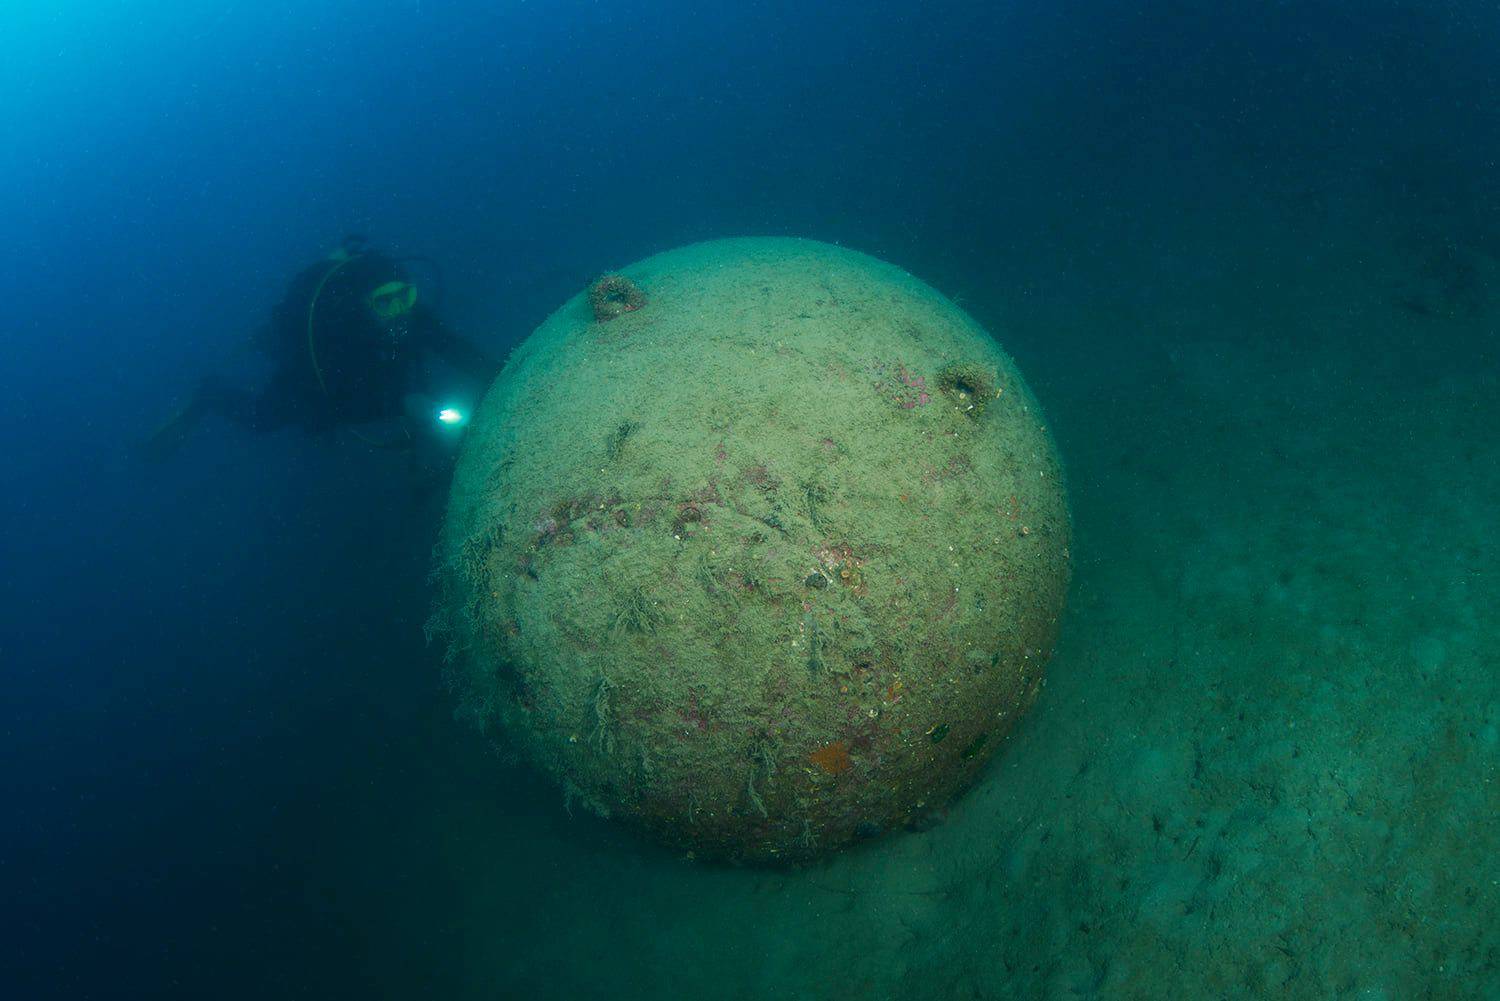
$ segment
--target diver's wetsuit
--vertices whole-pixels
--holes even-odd
[[[367,301],[370,292],[400,277],[395,261],[378,253],[364,253],[341,264],[326,260],[303,270],[292,281],[283,299],[274,309],[264,344],[276,365],[268,385],[260,392],[251,392],[214,377],[203,379],[193,400],[194,417],[212,411],[254,431],[270,431],[293,425],[313,432],[341,425],[373,422],[402,416],[403,397],[415,390],[423,351],[435,353],[483,387],[498,369],[498,364],[481,350],[453,334],[427,305],[418,301],[402,319],[396,336],[376,318]],[[313,311],[309,337],[309,307]]]

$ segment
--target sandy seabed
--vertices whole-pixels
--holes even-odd
[[[933,830],[896,835],[803,871],[711,868],[673,857],[597,821],[488,812],[443,819],[445,846],[462,880],[463,981],[475,996],[769,998],[1493,997],[1500,988],[1500,674],[1499,670],[1500,420],[1494,353],[1496,260],[1475,252],[1452,281],[1440,224],[1394,229],[1338,218],[1339,206],[1274,205],[1185,225],[1102,281],[1084,274],[1048,294],[968,304],[1018,360],[1050,417],[1067,465],[1077,521],[1076,574],[1061,647],[1040,702],[974,790]]]

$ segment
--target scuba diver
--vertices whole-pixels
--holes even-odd
[[[441,406],[423,391],[425,354],[442,359],[481,392],[500,368],[498,362],[482,350],[453,334],[401,273],[398,260],[369,249],[363,237],[351,236],[327,259],[298,272],[274,310],[259,343],[275,366],[267,386],[252,392],[215,375],[202,378],[187,404],[143,443],[142,452],[147,458],[160,458],[174,451],[204,416],[215,414],[254,433],[295,427],[311,433],[345,427],[369,445],[410,450],[415,467],[432,467],[450,454],[465,413],[450,405]],[[378,438],[367,436],[357,426],[396,421],[397,429]]]

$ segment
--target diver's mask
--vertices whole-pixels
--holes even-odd
[[[417,299],[417,290],[415,286],[401,281],[390,281],[378,287],[368,295],[366,302],[389,341],[389,345],[393,354],[409,334],[411,315]]]

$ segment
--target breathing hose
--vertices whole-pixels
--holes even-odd
[[[368,255],[359,254],[346,257],[332,264],[324,273],[319,281],[309,302],[306,326],[308,351],[311,364],[319,385],[327,399],[332,403],[332,399],[317,355],[314,322],[317,306],[326,284],[345,266]],[[380,441],[369,437],[353,427],[347,428],[355,437],[370,446],[383,449],[396,449],[406,447],[413,437],[403,417],[399,422],[403,437],[393,441]]]

